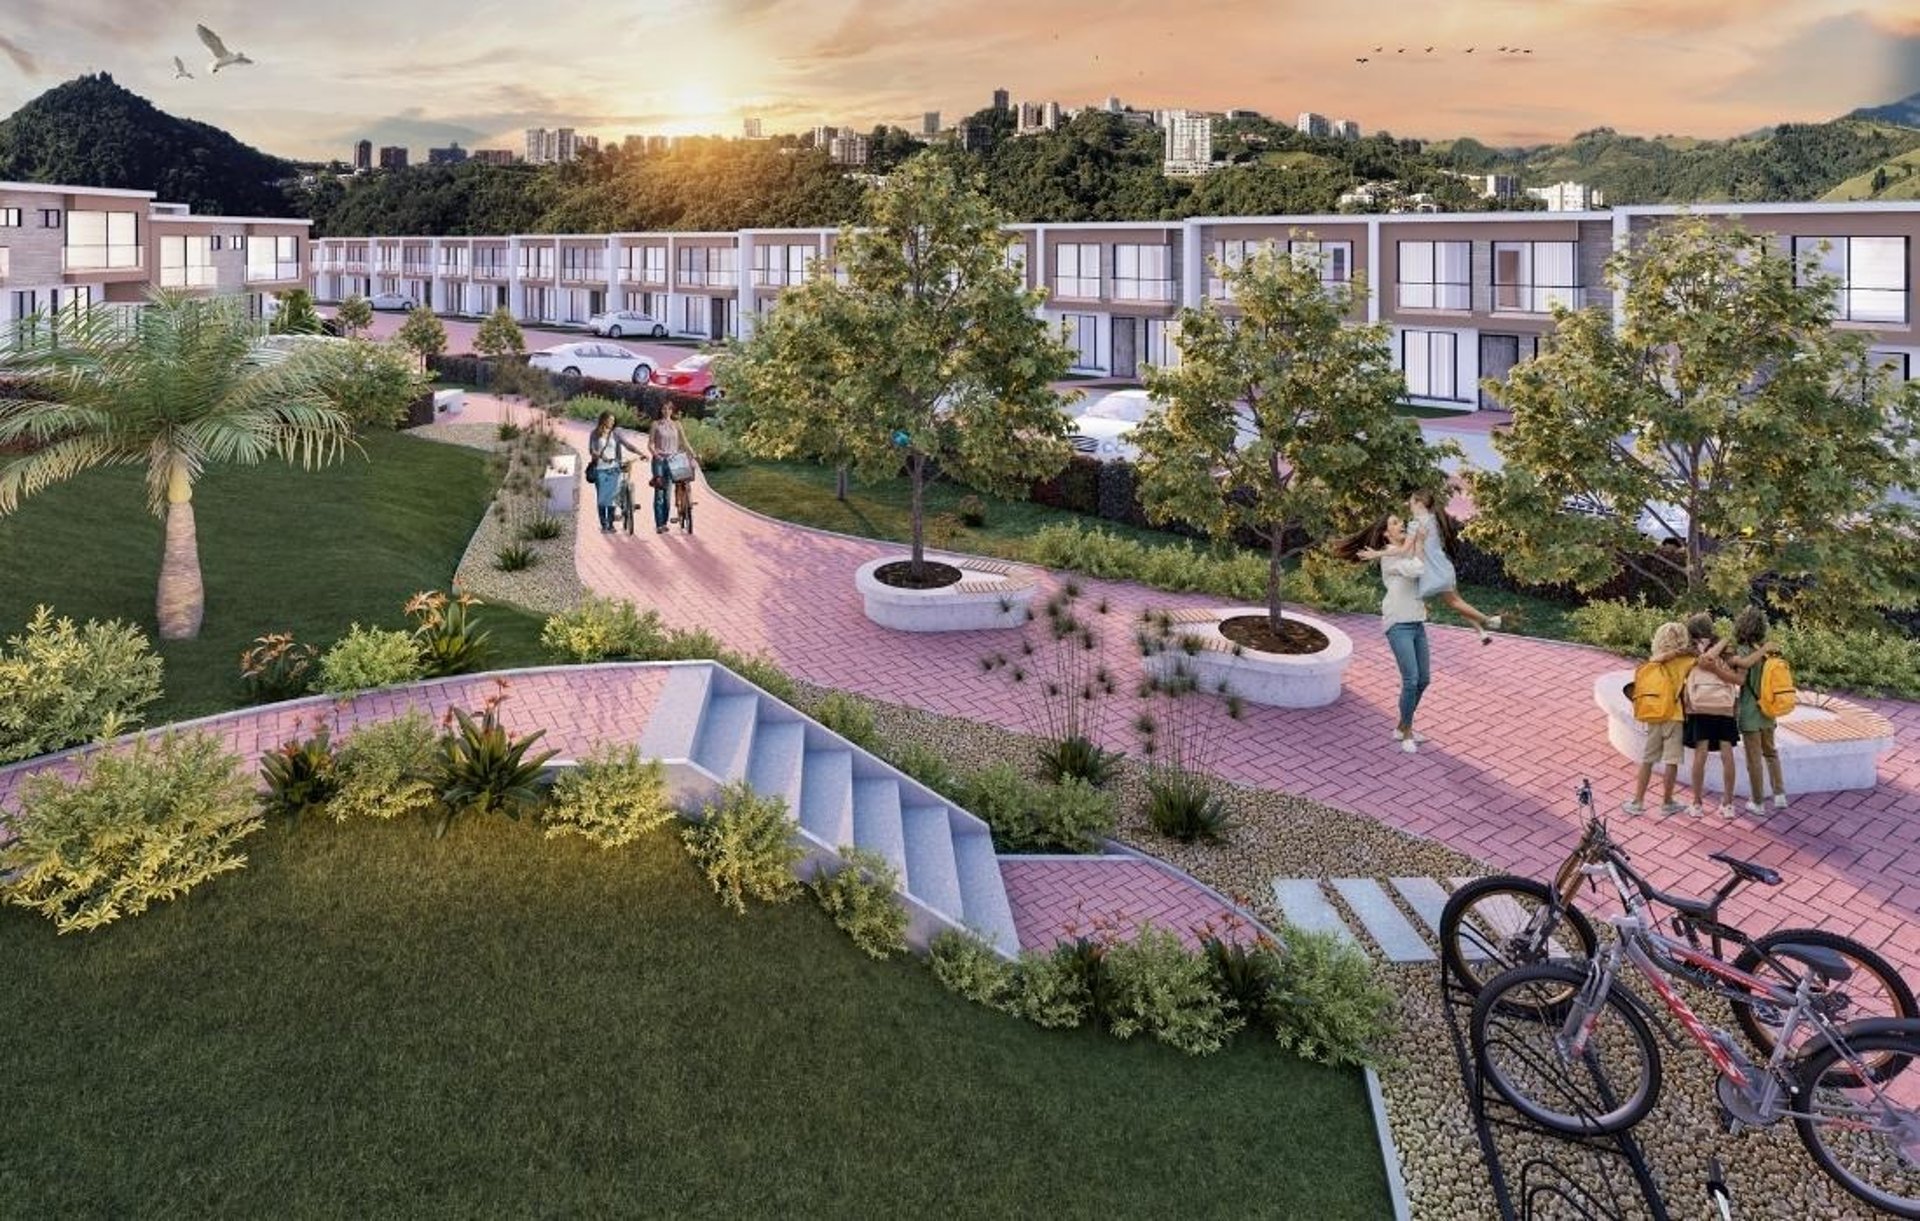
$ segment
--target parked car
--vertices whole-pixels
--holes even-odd
[[[600,342],[580,341],[558,345],[533,353],[529,358],[529,366],[565,375],[648,383],[654,376],[653,361],[620,345]]]
[[[411,311],[415,304],[412,298],[403,293],[391,292],[373,293],[368,299],[371,308],[377,310],[388,310]]]
[[[593,334],[617,339],[629,335],[663,338],[667,335],[667,327],[661,322],[640,311],[622,310],[595,314],[589,320],[588,325]]]
[[[1130,439],[1134,429],[1152,413],[1164,409],[1164,405],[1153,400],[1145,389],[1125,389],[1108,393],[1096,401],[1093,406],[1074,419],[1069,440],[1074,452],[1103,461],[1138,461],[1139,449]],[[1240,417],[1236,447],[1247,445],[1255,433],[1250,414],[1244,406],[1237,409]]]
[[[714,383],[712,366],[716,354],[700,353],[685,358],[669,368],[655,373],[651,385],[675,394],[701,397],[710,401],[720,398],[723,391]]]

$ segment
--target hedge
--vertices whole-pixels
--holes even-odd
[[[549,380],[563,402],[585,394],[610,399],[631,407],[650,420],[659,418],[664,404],[670,400],[676,402],[683,416],[698,419],[705,418],[709,404],[702,398],[668,394],[648,385],[583,377],[548,374]],[[471,356],[434,356],[428,360],[428,370],[441,380],[470,384],[484,391],[491,386],[502,359]]]

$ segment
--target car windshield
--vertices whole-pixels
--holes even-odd
[[[1088,417],[1132,423],[1142,423],[1153,402],[1143,396],[1116,394],[1106,396],[1083,414]]]

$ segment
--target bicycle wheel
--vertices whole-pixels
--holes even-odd
[[[1476,879],[1452,893],[1443,910],[1440,927],[1441,948],[1451,972],[1471,994],[1477,995],[1488,981],[1513,967],[1551,961],[1584,961],[1592,957],[1597,938],[1588,917],[1572,907],[1554,908],[1551,888],[1543,883],[1519,876],[1502,875]]]
[[[1513,968],[1485,984],[1474,1006],[1470,1030],[1477,1065],[1498,1094],[1529,1120],[1554,1132],[1577,1136],[1605,1135],[1625,1131],[1643,1119],[1655,1107],[1662,1084],[1662,1068],[1654,1034],[1641,1014],[1614,987],[1593,1019],[1583,1055],[1574,1059],[1562,1045],[1562,1035],[1588,973],[1584,968],[1554,963],[1543,963]]]
[[[1801,1102],[1794,1124],[1804,1145],[1820,1169],[1854,1196],[1896,1216],[1920,1219],[1920,1073],[1890,1073],[1886,1083],[1849,1087],[1832,1084],[1837,1080],[1860,1081],[1863,1074],[1872,1074],[1869,1059],[1904,1065],[1920,1054],[1920,1022],[1883,1020],[1852,1023],[1840,1033],[1845,1048],[1824,1042],[1808,1056],[1801,1068]]]
[[[1814,1002],[1835,1025],[1868,1018],[1920,1019],[1920,1006],[1902,976],[1875,951],[1848,937],[1816,929],[1780,929],[1756,940],[1753,946],[1744,948],[1733,964],[1739,970],[1791,986],[1797,979],[1768,963],[1761,951],[1772,954],[1788,971],[1798,971],[1805,959],[1793,950],[1798,945],[1838,952],[1853,970],[1848,979],[1823,985],[1816,977]],[[1785,1015],[1776,1005],[1761,1003],[1733,1005],[1735,1019],[1762,1056],[1771,1056]],[[1791,1050],[1798,1052],[1819,1035],[1816,1027],[1804,1024]],[[1883,1080],[1889,1059],[1868,1060],[1877,1080]],[[1848,1087],[1859,1085],[1857,1080],[1846,1078],[1828,1084]]]

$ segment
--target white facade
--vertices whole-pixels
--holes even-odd
[[[1604,206],[1604,194],[1584,184],[1568,181],[1541,188],[1527,188],[1526,194],[1545,203],[1548,212],[1584,212]]]
[[[1164,111],[1165,144],[1163,170],[1169,176],[1206,174],[1212,167],[1213,115],[1185,110]]]
[[[1298,132],[1315,137],[1328,137],[1331,133],[1331,124],[1326,116],[1313,112],[1303,112],[1298,116],[1296,127]]]
[[[1342,118],[1334,122],[1332,130],[1334,135],[1341,139],[1350,140],[1358,140],[1362,134],[1360,124],[1354,120]]]
[[[581,148],[574,128],[564,127],[559,129],[531,128],[525,130],[525,161],[530,164],[553,164],[573,161]]]

